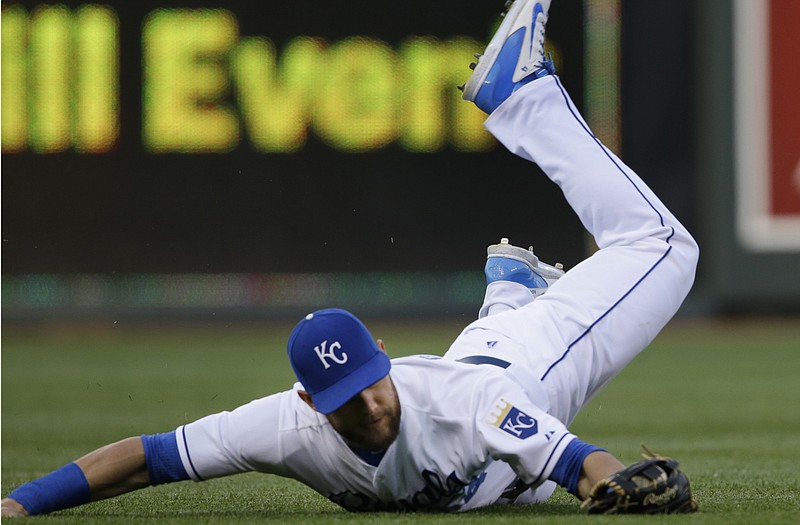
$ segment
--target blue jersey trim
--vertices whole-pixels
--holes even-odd
[[[378,452],[372,452],[366,449],[350,447],[352,451],[362,459],[363,461],[372,466],[377,467],[387,451],[385,450]]]
[[[674,228],[670,227],[671,232],[664,241],[668,244],[667,250],[643,276],[609,308],[597,319],[576,339],[568,345],[561,357],[551,364],[539,380],[543,381],[548,375],[553,368],[565,359],[575,345],[584,337],[602,320],[622,302],[644,279],[648,277],[653,270],[658,267],[671,251],[672,247],[669,243],[675,232]],[[630,177],[625,171],[613,158],[595,135],[586,126],[570,104],[569,99],[565,91],[558,78],[554,77],[557,85],[561,92],[566,104],[567,108],[579,124],[596,143],[616,168],[630,183],[650,207],[658,216],[661,226],[665,226],[663,215],[658,210],[642,192],[640,188],[632,181]]]
[[[205,481],[203,477],[200,476],[195,467],[192,460],[191,455],[189,451],[187,440],[185,432],[185,426],[181,427],[181,431],[182,439],[184,445],[184,449],[186,452],[187,459],[192,470],[196,478],[200,481]]]
[[[557,483],[569,492],[579,498],[578,484],[583,467],[583,463],[586,457],[591,453],[605,450],[596,446],[583,442],[577,438],[569,443],[559,459],[549,477],[549,479]]]
[[[176,432],[172,431],[167,433],[141,436],[145,454],[146,462],[151,485],[157,485],[179,481],[188,480],[189,476],[181,460],[176,438]]]
[[[573,435],[568,432],[561,436],[556,444],[553,448],[550,454],[544,464],[542,469],[537,477],[531,485],[537,485],[543,481],[544,473],[547,469],[555,453],[563,440],[567,437]]]

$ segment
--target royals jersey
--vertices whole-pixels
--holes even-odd
[[[298,396],[299,383],[291,390],[262,398],[234,410],[212,415],[178,428],[176,434],[181,460],[190,477],[197,481],[248,471],[270,473],[298,480],[348,510],[461,510],[510,501],[521,492],[514,487],[530,487],[525,496],[529,502],[548,498],[555,485],[546,481],[573,435],[560,422],[537,407],[523,390],[498,367],[457,363],[428,355],[393,359],[391,374],[401,405],[400,433],[376,467],[367,463],[351,450],[323,415],[308,407]]]

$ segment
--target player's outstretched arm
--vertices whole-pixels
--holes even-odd
[[[92,502],[116,496],[149,486],[150,482],[143,445],[141,437],[131,437],[96,450],[82,457],[75,462],[85,474],[91,490]]]
[[[584,460],[581,473],[578,482],[578,495],[583,500],[589,496],[593,487],[599,482],[625,467],[626,466],[608,452],[600,450],[589,454]]]
[[[2,500],[1,517],[21,517],[38,514],[43,514],[124,494],[150,485],[143,443],[141,437],[131,437],[96,450],[50,474],[32,482],[22,485]]]

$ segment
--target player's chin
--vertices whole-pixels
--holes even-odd
[[[358,443],[357,447],[375,451],[384,450],[390,446],[397,438],[399,434],[399,419],[395,419],[390,417],[384,417],[374,424],[363,427],[354,441]]]
[[[399,432],[393,431],[389,428],[385,428],[387,429],[375,430],[368,432],[361,436],[362,446],[364,448],[375,451],[384,450],[390,446],[397,438]]]

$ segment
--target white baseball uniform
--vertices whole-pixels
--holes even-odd
[[[489,284],[479,318],[465,329],[443,357],[417,356],[393,360],[391,373],[402,407],[399,437],[374,467],[352,452],[324,417],[302,402],[295,389],[256,400],[231,412],[213,415],[178,428],[176,435],[181,461],[192,479],[200,480],[247,471],[261,471],[297,479],[349,510],[412,509],[464,510],[497,503],[542,501],[552,493],[555,483],[547,480],[568,444],[576,438],[566,428],[581,408],[654,338],[676,311],[692,285],[698,250],[689,234],[637,176],[593,136],[556,77],[549,76],[524,86],[490,116],[485,125],[511,152],[536,163],[561,189],[586,228],[593,234],[601,250],[571,270],[535,301],[526,287],[509,281]],[[521,495],[511,490],[517,480],[532,488]],[[476,356],[488,364],[464,364],[456,360]]]

